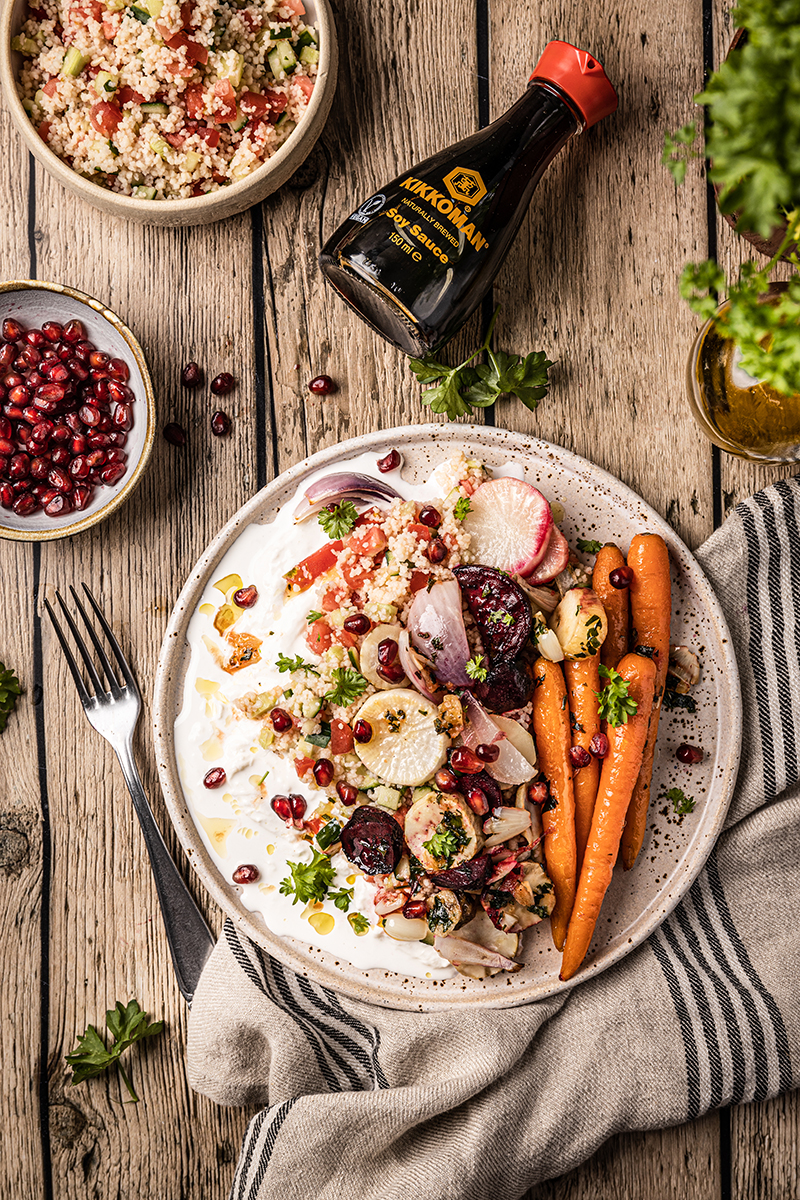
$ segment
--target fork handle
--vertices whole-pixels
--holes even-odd
[[[179,988],[187,1002],[191,1005],[202,970],[215,944],[215,938],[190,893],[164,841],[149,804],[133,754],[132,745],[129,743],[116,751],[141,827],[152,868],[166,933]]]

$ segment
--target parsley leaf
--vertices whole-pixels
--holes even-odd
[[[352,501],[346,500],[338,504],[323,509],[318,515],[318,522],[328,537],[333,540],[342,538],[351,532],[358,517],[357,509]]]
[[[578,550],[582,553],[593,554],[598,554],[602,548],[602,543],[596,540],[587,540],[577,537],[576,542]]]
[[[318,676],[319,672],[313,665],[303,660],[301,656],[297,656],[293,659],[280,652],[276,664],[279,673],[289,672],[293,672],[301,670]]]
[[[677,787],[669,788],[665,793],[665,798],[671,802],[675,813],[682,816],[692,812],[696,804],[694,797],[686,796],[682,789]]]
[[[487,624],[493,624],[500,623],[507,627],[512,624],[513,620],[512,614],[501,609],[490,610],[487,620]]]
[[[286,862],[292,877],[281,880],[280,889],[281,894],[294,897],[292,904],[323,900],[334,877],[335,872],[330,860],[325,854],[312,850],[313,858],[310,863]]]
[[[354,896],[354,888],[342,888],[335,892],[329,892],[328,899],[332,900],[336,908],[347,913]]]
[[[486,667],[481,664],[486,660],[484,655],[477,654],[467,661],[465,668],[467,673],[470,678],[483,682],[486,680],[488,672]]]
[[[137,1041],[158,1034],[163,1028],[163,1021],[148,1022],[146,1013],[140,1009],[138,1002],[134,999],[125,1006],[118,1000],[114,1009],[106,1012],[106,1024],[114,1040],[109,1050],[94,1026],[89,1025],[85,1033],[79,1037],[76,1049],[65,1058],[72,1069],[72,1086],[76,1085],[86,1080],[100,1075],[115,1064],[133,1101],[139,1102],[129,1078],[120,1061],[121,1054]]]
[[[367,918],[362,913],[353,913],[348,916],[348,920],[357,936],[364,934],[370,929],[370,924]]]
[[[323,615],[321,612],[316,611],[312,611],[307,614],[306,620],[309,624],[313,623],[320,619],[322,619]]]
[[[436,860],[444,860],[448,866],[461,848],[466,845],[469,839],[464,829],[461,817],[451,811],[447,811],[430,839],[422,844]]]
[[[693,122],[672,133],[666,132],[661,162],[671,173],[676,185],[681,185],[685,178],[688,163],[690,159],[700,157],[696,150],[691,150],[697,136],[697,124]]]
[[[13,669],[6,669],[4,664],[0,661],[0,734],[4,731],[7,724],[8,716],[14,711],[18,697],[22,694],[21,684]]]
[[[463,521],[471,510],[471,505],[470,500],[467,496],[462,496],[457,501],[453,509],[454,518],[460,521]]]
[[[594,693],[599,701],[599,716],[614,727],[627,723],[629,715],[633,715],[637,710],[638,704],[629,694],[629,685],[616,670],[601,664],[599,668],[599,675],[607,681],[601,692]]]
[[[493,404],[502,395],[516,395],[529,409],[534,409],[548,390],[548,370],[553,364],[542,351],[531,352],[523,359],[518,355],[509,355],[502,351],[493,351],[489,346],[499,307],[494,312],[482,345],[457,366],[448,366],[431,355],[421,359],[409,358],[409,366],[421,384],[436,384],[423,392],[421,401],[437,413],[445,413],[451,420],[470,414],[471,408],[484,408]],[[487,353],[489,361],[476,367],[470,365],[481,353]]]
[[[323,699],[332,705],[347,707],[363,694],[368,686],[368,681],[357,670],[346,668],[336,668],[331,672],[334,688],[323,696]]]

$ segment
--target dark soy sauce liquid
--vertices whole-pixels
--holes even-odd
[[[477,307],[497,274],[545,169],[570,138],[583,128],[583,122],[557,86],[535,79],[511,109],[487,128],[444,150],[400,176],[363,203],[328,240],[319,258],[324,276],[347,303],[382,336],[409,355],[424,356],[447,342]]]

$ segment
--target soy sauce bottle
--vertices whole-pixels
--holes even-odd
[[[570,138],[616,110],[618,97],[596,57],[560,40],[547,44],[522,97],[495,123],[413,167],[364,201],[325,244],[319,259],[323,274],[334,289],[375,330],[405,353],[420,357],[437,349],[453,336],[479,304],[499,270],[545,169]]]

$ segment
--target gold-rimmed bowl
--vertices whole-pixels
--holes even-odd
[[[119,317],[98,300],[67,286],[35,280],[0,282],[0,328],[7,317],[13,318],[26,328],[40,328],[47,320],[65,324],[72,319],[79,319],[86,329],[87,339],[111,356],[124,360],[130,370],[128,385],[135,395],[133,428],[129,431],[125,450],[128,456],[126,473],[116,485],[97,487],[91,504],[83,510],[52,519],[40,510],[26,517],[0,506],[0,537],[21,541],[46,541],[73,536],[101,522],[118,509],[134,492],[144,473],[152,450],[155,432],[155,400],[152,382],[141,346],[131,331]]]

